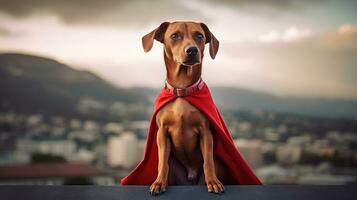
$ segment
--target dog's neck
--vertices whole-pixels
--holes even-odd
[[[194,84],[195,83],[200,79],[202,71],[202,61],[201,63],[194,66],[189,67],[187,66],[182,66],[171,59],[164,55],[164,59],[167,73],[166,78],[167,82],[172,86],[176,88],[186,88]]]

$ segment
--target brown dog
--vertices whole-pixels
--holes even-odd
[[[158,154],[158,174],[156,179],[149,189],[153,195],[158,194],[166,190],[167,185],[196,184],[206,184],[209,192],[220,193],[224,191],[223,180],[227,180],[222,163],[213,155],[213,139],[209,121],[200,111],[189,103],[183,98],[178,97],[173,101],[164,106],[156,115],[156,122],[159,129],[157,133]],[[167,73],[166,79],[168,84],[176,88],[186,88],[198,82],[201,78],[202,62],[205,44],[210,43],[209,48],[210,56],[214,59],[218,50],[219,45],[218,41],[205,24],[192,22],[164,22],[157,28],[142,38],[142,43],[146,53],[152,48],[154,39],[164,44],[164,57]]]

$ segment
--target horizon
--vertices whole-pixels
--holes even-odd
[[[3,6],[0,9],[0,52],[16,52],[42,56],[57,60],[77,69],[90,71],[117,86],[126,87],[136,87],[145,86],[154,88],[161,87],[165,77],[165,71],[162,55],[162,45],[156,41],[151,52],[145,54],[141,46],[141,37],[155,28],[163,21],[191,20],[205,22],[221,43],[216,60],[211,60],[206,54],[203,67],[203,77],[210,86],[240,88],[285,97],[319,98],[357,100],[357,81],[354,76],[356,73],[357,55],[357,15],[354,11],[357,2],[349,0],[337,1],[298,1],[294,0],[284,1],[222,1],[218,3],[210,0],[179,1],[181,2],[159,0],[149,3],[140,0],[130,1],[110,1],[98,4],[91,1],[83,4],[76,2],[62,2],[48,1],[41,4],[36,3],[25,5],[17,1],[1,0]],[[178,9],[169,13],[164,11],[173,6]],[[142,15],[131,15],[138,12]]]
[[[246,88],[237,86],[227,85],[216,85],[207,83],[212,89],[217,88],[222,88],[236,90],[244,91],[252,93],[256,93],[274,97],[287,99],[292,98],[294,99],[317,100],[338,101],[357,102],[357,97],[348,98],[340,97],[317,96],[307,96],[288,94],[282,94],[251,88]],[[96,76],[97,76],[101,79],[117,88],[132,89],[139,88],[146,88],[156,90],[158,90],[165,85],[163,84],[160,86],[133,85],[121,85],[112,81],[107,79],[101,75],[90,69],[82,68],[77,68],[70,64],[54,58],[38,54],[34,54],[30,52],[4,52],[0,50],[0,56],[8,54],[11,55],[19,55],[30,56],[39,58],[44,59],[48,59],[57,62],[66,66],[74,70],[91,73]]]

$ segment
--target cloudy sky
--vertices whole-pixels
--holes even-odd
[[[156,42],[152,51],[145,54],[141,45],[141,37],[155,28],[163,21],[190,20],[205,22],[220,41],[220,49],[215,60],[211,60],[209,56],[205,56],[203,77],[210,86],[227,86],[244,88],[284,95],[353,99],[357,99],[357,1],[353,0],[196,0],[165,0],[133,0],[129,1],[119,0],[75,0],[69,1],[47,0],[0,0],[0,52],[21,52],[51,57],[79,69],[84,69],[92,71],[117,85],[124,86],[161,86],[165,78],[164,64],[162,58],[162,45]]]

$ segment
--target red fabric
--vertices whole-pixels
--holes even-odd
[[[185,97],[179,97],[184,98],[191,104],[204,113],[211,123],[214,142],[214,154],[220,158],[226,164],[228,172],[234,180],[234,184],[239,185],[258,185],[262,184],[260,181],[237,150],[230,134],[227,129],[223,120],[219,112],[214,103],[206,83],[203,88],[195,93]],[[154,111],[150,122],[144,158],[130,174],[121,180],[121,185],[151,185],[155,180],[157,176],[158,154],[157,142],[156,141],[157,128],[155,120],[156,115],[160,108],[177,97],[173,95],[163,88],[154,104]]]

